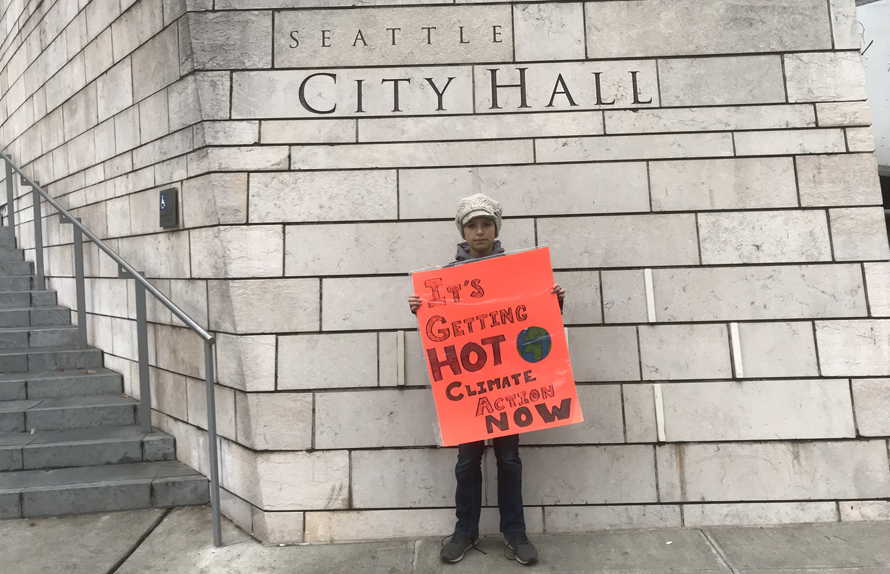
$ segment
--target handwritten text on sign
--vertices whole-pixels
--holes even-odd
[[[553,280],[548,248],[544,248],[411,275],[415,290],[424,302],[417,314],[444,446],[582,422],[557,298],[551,291]]]

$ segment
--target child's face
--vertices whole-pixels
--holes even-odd
[[[474,218],[465,224],[463,229],[464,233],[464,239],[468,242],[471,254],[475,257],[481,257],[489,255],[492,253],[496,232],[496,227],[494,221],[486,217],[480,216]]]

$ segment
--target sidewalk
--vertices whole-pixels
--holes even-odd
[[[224,548],[212,548],[209,507],[191,507],[171,510],[148,510],[73,517],[0,521],[0,554],[3,573],[18,574],[54,573],[121,574],[173,573],[177,574],[338,573],[385,574],[468,573],[494,574],[524,572],[527,568],[504,557],[500,538],[484,538],[479,547],[488,554],[472,551],[457,565],[444,565],[438,561],[439,540],[426,539],[372,543],[277,547],[264,547],[224,519],[223,530]],[[553,574],[608,573],[612,574],[673,573],[867,574],[890,573],[890,523],[832,523],[771,527],[725,527],[589,533],[581,535],[538,535],[533,538],[542,556],[541,562],[526,571]]]

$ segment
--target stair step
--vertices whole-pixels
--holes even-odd
[[[0,245],[0,262],[13,262],[24,261],[24,254],[23,250],[13,248]]]
[[[90,348],[84,349],[72,346],[48,346],[42,347],[0,349],[0,372],[6,373],[39,372],[57,369],[94,369],[102,366],[103,358],[102,351]]]
[[[39,431],[134,425],[136,421],[136,400],[118,395],[107,395],[103,396],[54,398],[39,400],[21,400],[0,402],[0,432],[7,433],[24,432],[34,430]]]
[[[28,432],[0,434],[0,471],[27,470],[157,461],[175,459],[174,438],[159,432],[145,434],[138,425],[117,427],[102,427],[39,432],[33,433]]]
[[[128,510],[144,508],[205,504],[209,501],[208,480],[202,475],[177,461],[162,461],[100,466],[78,467],[50,470],[29,470],[0,473],[0,518],[20,518]]]
[[[16,373],[0,375],[0,401],[94,396],[99,395],[119,395],[123,392],[122,375],[104,368],[95,369],[75,369],[62,371],[54,370],[40,372]]]
[[[67,307],[51,306],[44,307],[34,307],[6,308],[0,309],[0,327],[44,326],[67,325],[71,325],[71,318],[70,311]]]
[[[65,325],[63,326],[46,326],[12,327],[0,328],[0,349],[47,347],[74,346],[77,332],[77,326]]]
[[[0,308],[20,308],[57,306],[56,293],[53,291],[33,291],[24,290],[20,291],[0,291]]]
[[[25,261],[0,261],[0,275],[7,276],[27,276],[32,274],[31,262]]]
[[[26,291],[32,288],[32,282],[33,280],[31,276],[0,276],[0,291]]]

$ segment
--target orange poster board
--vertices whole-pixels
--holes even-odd
[[[558,299],[551,290],[554,283],[548,248],[540,248],[435,270],[412,273],[414,291],[423,300],[417,316],[437,411],[443,445],[447,446],[582,422]]]

